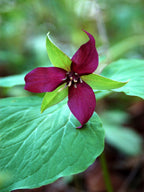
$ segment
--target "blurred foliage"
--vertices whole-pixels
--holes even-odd
[[[123,122],[123,124],[127,122],[128,122],[129,116],[126,112],[121,111],[117,110],[108,110],[106,111],[100,115],[103,123],[103,127],[105,128],[106,137],[106,141],[111,145],[115,147],[128,155],[137,155],[141,153],[142,153],[142,137],[139,135],[134,131],[127,126],[126,125],[122,125]]]
[[[122,40],[134,35],[141,35],[143,32],[144,24],[143,20],[144,16],[143,8],[144,4],[143,0],[122,0],[118,1],[112,0],[107,1],[105,0],[72,0],[74,1],[66,0],[24,0],[26,1],[18,0],[1,0],[0,3],[0,76],[4,76],[12,74],[17,74],[31,69],[37,66],[46,66],[50,64],[46,53],[45,42],[45,38],[48,31],[50,31],[52,36],[56,37],[59,42],[57,42],[62,50],[66,52],[70,57],[79,46],[79,45],[86,41],[86,36],[80,29],[84,29],[90,32],[95,36],[100,55],[104,56],[108,46],[116,44]],[[143,57],[142,48],[140,46],[127,53],[123,53],[122,57]],[[123,49],[124,45],[120,48]]]

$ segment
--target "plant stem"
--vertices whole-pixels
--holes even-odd
[[[107,191],[108,192],[113,192],[113,190],[110,178],[108,170],[105,156],[104,152],[103,152],[100,157],[100,161],[103,173],[103,176],[104,178]]]
[[[79,180],[78,175],[74,175],[73,179],[74,177],[74,181],[75,187],[76,192],[80,192],[81,190],[81,186]]]

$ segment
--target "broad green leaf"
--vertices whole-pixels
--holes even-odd
[[[46,39],[46,46],[48,55],[50,60],[52,64],[56,67],[62,68],[68,71],[70,70],[70,66],[72,61],[71,60],[70,58],[57,47],[54,44],[50,39],[49,37],[49,33],[48,32]]]
[[[13,181],[9,186],[1,188],[1,192],[5,192],[16,189],[25,188],[34,188],[54,182],[57,179],[61,177],[78,173],[83,171],[88,168],[102,152],[104,147],[104,131],[100,119],[95,112],[86,125],[81,129],[75,129],[80,124],[70,111],[65,101],[51,107],[41,114],[40,111],[41,98],[35,97],[26,97],[24,98],[9,98],[0,100],[0,147],[0,170],[10,172],[13,177]]]
[[[12,87],[18,85],[23,85],[24,84],[24,80],[25,74],[19,74],[21,75],[16,75],[5,77],[1,77],[0,80],[0,87]]]
[[[56,104],[63,100],[68,94],[68,87],[65,88],[65,85],[62,85],[57,88],[57,89],[52,92],[47,92],[44,97],[42,103],[41,108],[41,112],[42,112],[47,109],[47,108]]]
[[[111,145],[121,151],[129,155],[136,155],[141,153],[142,151],[142,139],[140,135],[139,135],[134,131],[128,127],[121,125],[125,123],[128,118],[128,114],[125,113],[121,111],[119,111],[113,110],[115,111],[107,111],[101,115],[102,120],[104,129],[105,129],[106,135],[106,141]]]
[[[96,100],[99,100],[111,94],[113,92],[110,90],[101,91],[93,90],[95,94],[96,98]]]
[[[92,89],[101,90],[106,90],[118,88],[123,86],[128,82],[121,82],[115,81],[99,75],[95,74],[89,74],[91,75],[86,75],[81,77],[84,81],[92,87]]]
[[[144,99],[144,60],[138,60],[134,59],[130,60],[126,59],[124,59],[112,63],[107,66],[103,71],[101,74],[101,75],[114,80],[119,81],[125,81],[129,80],[129,81],[125,86],[118,89],[114,89],[113,91],[119,92],[123,92],[128,95],[141,97],[142,98]]]

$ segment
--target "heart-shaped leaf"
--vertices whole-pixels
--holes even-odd
[[[76,129],[79,123],[69,110],[65,101],[51,107],[41,114],[40,109],[41,98],[35,97],[26,97],[24,98],[9,98],[0,100],[0,147],[0,168],[2,171],[6,171],[10,173],[13,179],[10,184],[2,188],[0,192],[6,192],[9,190],[24,188],[34,188],[54,182],[57,179],[61,177],[78,173],[84,171],[87,167],[93,163],[97,156],[99,156],[103,150],[104,146],[104,131],[100,119],[95,112],[86,125],[81,129]]]

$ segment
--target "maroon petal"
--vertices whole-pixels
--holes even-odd
[[[76,89],[73,85],[69,88],[68,97],[68,105],[70,109],[74,116],[78,119],[81,124],[81,126],[77,128],[80,128],[89,120],[93,113],[95,109],[96,103],[96,101],[94,93],[92,89],[89,85],[84,82],[82,83],[77,84],[77,88]]]
[[[26,81],[25,89],[31,92],[39,93],[46,92],[50,92],[57,88],[57,87],[63,83],[63,79],[64,79],[66,75],[66,71],[63,69],[55,67],[41,67],[37,68],[28,73],[25,77],[25,83]]]
[[[89,33],[85,31],[84,31],[88,36],[90,40],[86,43],[82,45],[74,55],[72,58],[72,63],[71,67],[72,71],[73,71],[79,74],[79,75],[83,75],[93,73],[96,69],[98,65],[98,55],[97,51],[95,47],[95,40],[93,36]]]

